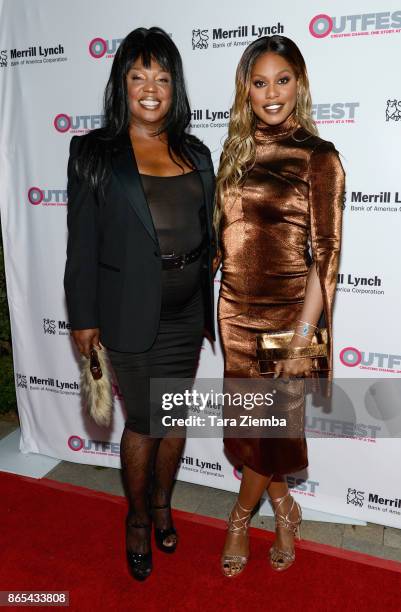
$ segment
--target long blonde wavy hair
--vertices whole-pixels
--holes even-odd
[[[247,174],[254,164],[256,151],[254,137],[254,133],[256,125],[256,117],[250,105],[249,97],[252,69],[258,57],[267,52],[273,52],[285,58],[293,68],[297,79],[297,100],[295,110],[295,117],[300,126],[312,134],[317,134],[317,128],[312,116],[312,104],[306,65],[303,57],[297,45],[289,38],[278,35],[262,37],[250,44],[243,53],[237,68],[235,82],[235,99],[231,111],[227,138],[224,144],[217,176],[216,195],[216,203],[214,217],[214,223],[217,236],[219,235],[219,226],[225,199],[229,193],[233,194],[237,193]]]

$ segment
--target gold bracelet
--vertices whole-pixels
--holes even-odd
[[[302,334],[298,334],[306,337],[307,337],[308,334],[310,330],[310,327],[312,327],[316,329],[318,329],[316,325],[315,327],[313,324],[299,320],[297,321],[303,324],[302,330]],[[311,331],[314,333],[314,330]]]
[[[299,337],[304,339],[308,339],[308,336],[307,335],[303,335],[296,332],[294,332],[294,336],[299,336]],[[312,339],[313,333],[312,335],[309,339],[310,342]]]
[[[313,327],[317,329],[318,327],[315,325],[309,322],[306,322],[302,320],[297,320],[297,321],[308,325]]]

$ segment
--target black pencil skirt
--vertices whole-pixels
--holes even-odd
[[[189,379],[186,388],[191,388],[196,371],[203,337],[204,321],[204,307],[202,290],[200,286],[188,301],[183,304],[167,308],[162,308],[158,333],[152,347],[143,353],[131,353],[115,351],[110,347],[106,347],[123,399],[127,415],[125,427],[134,432],[147,435],[151,434],[150,395],[151,378],[182,378]]]

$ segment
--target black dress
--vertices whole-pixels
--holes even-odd
[[[107,346],[110,358],[124,402],[127,413],[126,427],[136,433],[151,434],[149,397],[150,382],[152,378],[193,378],[196,371],[203,337],[204,319],[204,305],[201,284],[201,271],[203,263],[202,254],[197,260],[180,269],[162,270],[162,301],[159,328],[155,341],[149,350],[139,353],[118,352]],[[162,255],[190,253],[202,243],[206,230],[202,185],[197,170],[183,175],[168,177],[140,175],[159,241]]]

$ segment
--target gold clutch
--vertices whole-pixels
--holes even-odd
[[[328,371],[328,334],[326,328],[317,328],[311,340],[310,346],[289,348],[289,344],[292,339],[294,334],[294,330],[262,333],[257,335],[257,357],[259,366],[260,374],[273,374],[275,370],[275,362],[279,360],[297,358],[312,358],[312,372]]]

